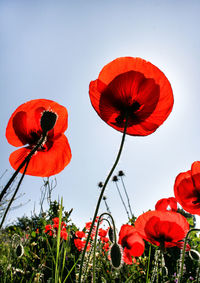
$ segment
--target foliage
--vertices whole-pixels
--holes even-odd
[[[0,261],[0,282],[55,282],[54,278],[58,237],[45,232],[45,225],[53,225],[52,220],[59,216],[59,209],[61,208],[58,201],[50,202],[49,210],[29,218],[25,217],[18,218],[16,224],[7,227],[1,231],[0,238],[0,252],[1,256]],[[134,260],[134,264],[130,265],[123,263],[120,269],[116,269],[111,265],[109,251],[113,242],[109,241],[109,248],[105,250],[102,238],[98,237],[95,258],[96,256],[96,265],[95,270],[96,278],[96,282],[156,282],[156,275],[157,269],[154,268],[161,265],[160,254],[158,248],[146,242],[144,254]],[[82,251],[78,249],[74,242],[78,228],[71,222],[70,217],[71,212],[65,212],[63,207],[62,212],[62,223],[66,223],[66,230],[68,235],[66,240],[60,238],[59,255],[59,282],[76,282],[77,277],[79,270],[79,261]],[[175,282],[180,263],[179,261],[181,251],[177,246],[164,251],[164,270],[163,274],[165,282]],[[190,257],[187,251],[185,262],[184,282],[194,282],[199,268],[199,260]],[[92,265],[94,237],[90,242],[91,246],[86,255],[85,262],[88,262],[88,267],[84,266],[83,275],[84,282],[92,282]],[[197,234],[193,232],[190,238],[189,243],[193,250],[200,251],[199,238]],[[195,217],[189,214],[186,215],[184,211],[178,211],[187,216],[193,227],[195,222]],[[149,268],[148,281],[146,281],[148,265],[149,263]],[[83,230],[86,234],[89,221]],[[151,247],[151,252],[149,258],[149,250]],[[54,229],[54,232],[58,230]]]

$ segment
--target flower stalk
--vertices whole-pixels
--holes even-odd
[[[102,220],[102,218],[104,215],[108,215],[112,221],[113,228],[114,232],[114,243],[116,243],[117,239],[116,234],[115,223],[113,218],[111,214],[104,212],[106,213],[102,213],[99,217],[97,224],[95,236],[94,242],[93,255],[93,281],[91,282],[95,283],[96,281],[95,267],[96,265],[96,255],[95,257],[96,252],[96,248],[98,232],[99,226]],[[110,222],[106,219],[104,219],[108,221],[110,227],[111,227]]]
[[[86,242],[82,255],[80,266],[80,268],[78,282],[81,283],[82,268],[88,243],[93,229],[96,217],[97,216],[101,201],[103,197],[107,184],[111,177],[119,161],[122,151],[125,140],[126,133],[128,121],[128,114],[126,114],[126,118],[124,130],[120,146],[116,159],[106,179],[101,191],[97,204],[95,211],[90,229],[87,237]]]
[[[180,268],[178,276],[178,282],[176,283],[180,283],[182,282],[183,272],[184,263],[185,255],[187,241],[190,233],[193,232],[199,232],[200,230],[200,229],[195,228],[190,230],[189,230],[185,238],[184,243],[183,251],[182,252],[180,262]]]
[[[16,195],[22,182],[26,172],[28,165],[30,160],[29,159],[26,163],[26,165],[23,173],[18,184],[12,197],[9,203],[3,216],[2,220],[0,224],[0,230],[2,227],[4,222],[9,209],[10,209],[10,207],[15,198]]]
[[[48,133],[46,133],[42,135],[40,139],[36,145],[27,156],[19,166],[10,179],[2,191],[0,195],[0,203],[3,197],[6,193],[9,187],[12,183],[20,171],[26,164],[28,162],[29,162],[34,153],[36,152],[43,143],[45,141],[47,134]]]

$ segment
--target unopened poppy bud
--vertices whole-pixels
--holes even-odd
[[[192,249],[189,251],[189,255],[191,259],[195,261],[199,261],[200,259],[200,253],[196,250]]]
[[[17,244],[16,250],[16,254],[18,258],[22,257],[22,256],[24,253],[24,249],[22,245],[23,244],[19,244],[18,246]]]
[[[44,133],[46,133],[52,129],[55,125],[57,118],[57,114],[51,111],[44,111],[43,113],[40,121],[41,127]]]
[[[110,252],[111,262],[114,268],[120,268],[122,259],[122,252],[119,245],[116,243],[114,243],[111,248]]]
[[[117,176],[113,176],[112,180],[113,182],[117,182],[118,181],[118,177]]]
[[[114,236],[114,232],[112,227],[110,227],[108,233],[109,238],[111,242],[113,242]]]

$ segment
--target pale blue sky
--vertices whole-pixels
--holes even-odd
[[[74,208],[72,219],[80,228],[92,217],[99,193],[97,183],[104,180],[114,161],[121,139],[121,134],[110,127],[99,118],[90,103],[88,91],[90,81],[96,79],[102,67],[113,59],[122,56],[140,57],[152,62],[163,71],[171,83],[174,94],[175,103],[172,113],[163,125],[153,134],[147,137],[135,137],[127,136],[121,160],[116,171],[123,169],[126,175],[125,181],[134,214],[138,215],[149,209],[153,209],[157,200],[163,197],[173,196],[173,188],[175,177],[182,171],[189,170],[193,161],[200,160],[200,138],[199,134],[200,108],[200,86],[199,82],[200,66],[200,38],[199,34],[200,18],[200,1],[152,0],[143,0],[63,1],[20,1],[0,0],[0,95],[1,115],[0,130],[1,164],[0,172],[8,171],[1,184],[7,181],[13,171],[8,161],[9,154],[16,149],[8,144],[5,135],[7,121],[14,110],[21,104],[29,100],[39,98],[51,99],[65,106],[69,113],[69,126],[66,132],[72,151],[72,161],[64,171],[56,176],[58,184],[53,194],[53,198],[64,197],[64,205],[67,210]],[[35,204],[38,210],[40,187],[43,182],[41,178],[26,176],[20,190],[26,194],[20,201],[25,202],[30,198],[29,204],[9,214],[8,220],[12,221],[16,216],[29,215]],[[110,181],[107,190],[108,203],[118,226],[126,222],[127,218],[114,185]],[[103,203],[101,211],[106,210]]]

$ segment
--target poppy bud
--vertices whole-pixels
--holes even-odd
[[[24,253],[24,249],[22,245],[23,244],[18,244],[20,245],[17,245],[15,252],[16,250],[16,254],[18,258],[22,257],[22,256]]]
[[[114,268],[120,268],[122,259],[122,253],[120,247],[117,243],[114,243],[111,248],[110,252],[111,262]]]
[[[113,242],[114,234],[113,229],[111,226],[108,231],[108,235],[111,242]]]
[[[40,121],[41,127],[44,133],[46,133],[52,129],[55,125],[57,118],[57,114],[51,111],[44,111],[43,113]]]
[[[191,259],[195,261],[199,261],[200,259],[200,253],[196,250],[192,249],[189,251],[189,255]]]

